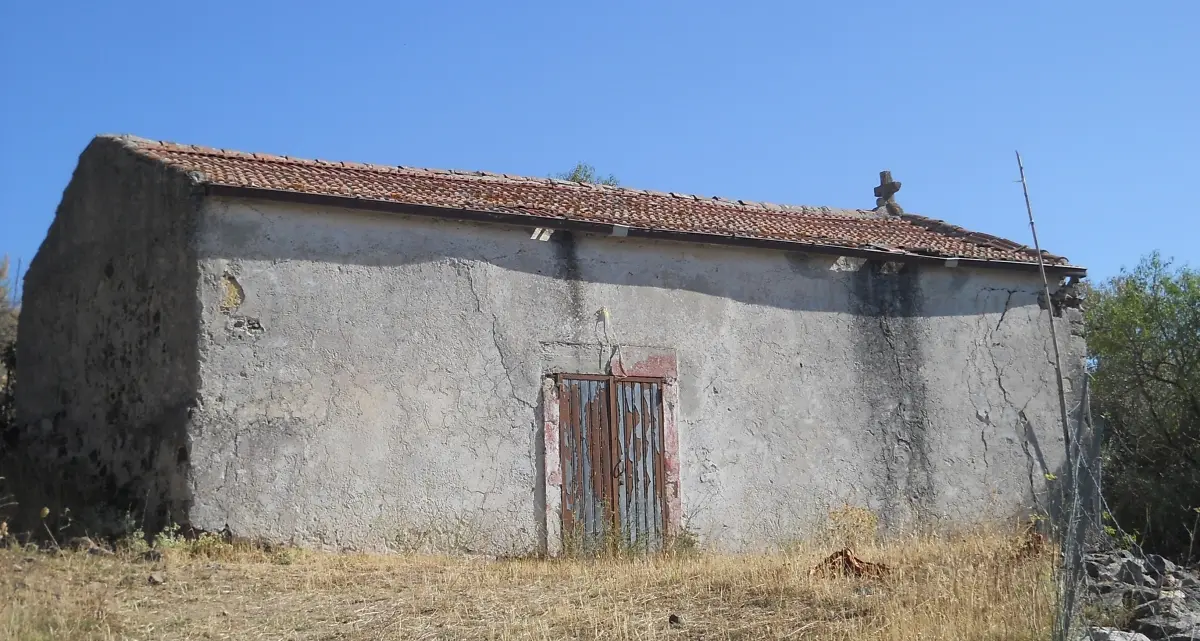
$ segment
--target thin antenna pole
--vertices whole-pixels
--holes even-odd
[[[1063,539],[1064,582],[1060,588],[1060,608],[1055,618],[1055,628],[1053,636],[1056,641],[1065,641],[1069,638],[1074,615],[1072,577],[1077,565],[1071,539],[1075,534],[1075,502],[1079,496],[1074,482],[1075,472],[1073,465],[1077,462],[1072,453],[1072,448],[1061,366],[1061,360],[1054,322],[1054,312],[1042,253],[1038,239],[1023,165],[1019,150],[1016,155],[1030,227],[1033,238],[1046,299],[1053,353],[1066,459],[1064,467],[1067,477],[1064,481],[1063,500],[1067,499],[1066,492],[1070,492],[1071,506],[1068,511]]]
[[[1056,380],[1064,440],[1064,444],[1067,450],[1068,460],[1071,455],[1070,449],[1071,441],[1068,424],[1068,415],[1062,376],[1061,360],[1055,325],[1053,321],[1054,312],[1042,253],[1038,239],[1023,165],[1019,150],[1016,154],[1029,222],[1037,255],[1039,268],[1043,282],[1047,305],[1049,312],[1050,332],[1055,360]]]

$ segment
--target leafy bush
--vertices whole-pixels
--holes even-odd
[[[0,439],[8,432],[15,419],[14,395],[15,385],[16,343],[18,307],[15,298],[15,278],[9,274],[9,262],[6,257],[0,259]],[[7,518],[9,509],[16,506],[5,477],[0,474],[0,539],[5,539],[9,536]],[[3,446],[0,440],[0,457],[3,455]]]
[[[8,258],[0,258],[0,430],[5,429],[11,423],[13,410],[12,403],[15,368],[18,308],[15,296],[16,288],[15,276],[10,273]]]
[[[1105,429],[1103,488],[1113,523],[1123,533],[1135,532],[1142,546],[1179,557],[1195,556],[1197,512],[1200,502],[1200,273],[1188,268],[1174,268],[1156,253],[1145,258],[1133,272],[1123,272],[1089,293],[1086,314],[1087,343],[1094,377],[1093,413],[1103,419]]]

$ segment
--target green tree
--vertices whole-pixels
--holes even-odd
[[[8,257],[0,257],[0,432],[7,428],[13,419],[13,398],[16,351],[18,304],[16,298],[16,276],[10,273]]]
[[[10,273],[8,256],[0,257],[0,434],[7,434],[15,419],[14,394],[16,354],[17,316],[18,311],[16,275]],[[13,500],[11,481],[6,478],[6,470],[12,469],[3,440],[0,443],[0,531],[6,530],[9,511],[17,505]]]
[[[0,256],[0,347],[15,340],[16,334],[17,302],[16,297],[16,275],[11,273],[9,258]]]
[[[1145,547],[1180,556],[1195,555],[1197,511],[1200,506],[1200,273],[1187,267],[1175,268],[1156,252],[1143,259],[1134,271],[1125,271],[1088,293],[1085,315],[1088,348],[1093,370],[1093,412],[1105,421],[1103,491],[1114,520],[1127,530],[1137,530]]]
[[[554,174],[552,177],[557,179],[583,183],[589,183],[616,186],[620,184],[618,179],[614,175],[610,174],[605,177],[599,176],[596,170],[592,165],[582,162],[578,162],[570,171]]]

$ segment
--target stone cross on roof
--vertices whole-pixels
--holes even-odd
[[[890,171],[885,170],[880,172],[880,185],[874,188],[874,194],[876,197],[876,208],[884,207],[889,214],[896,215],[902,214],[903,210],[896,201],[894,197],[901,187],[901,182],[893,180]]]

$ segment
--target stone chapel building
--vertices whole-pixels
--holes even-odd
[[[823,522],[829,509],[846,503],[872,509],[891,530],[928,522],[966,523],[1038,509],[1064,457],[1048,318],[1057,325],[1070,408],[1078,404],[1084,349],[1070,287],[1086,270],[1047,252],[1043,257],[1053,293],[1045,300],[1036,252],[1020,244],[902,211],[892,197],[899,184],[884,180],[874,210],[789,206],[485,173],[308,160],[102,135],[83,151],[48,234],[26,276],[18,359],[18,421],[5,443],[30,482],[26,508],[52,499],[75,513],[143,514],[149,529],[172,521],[208,531],[331,547],[557,552],[570,537],[609,534],[654,547],[685,528],[714,549],[752,550],[801,537]]]

